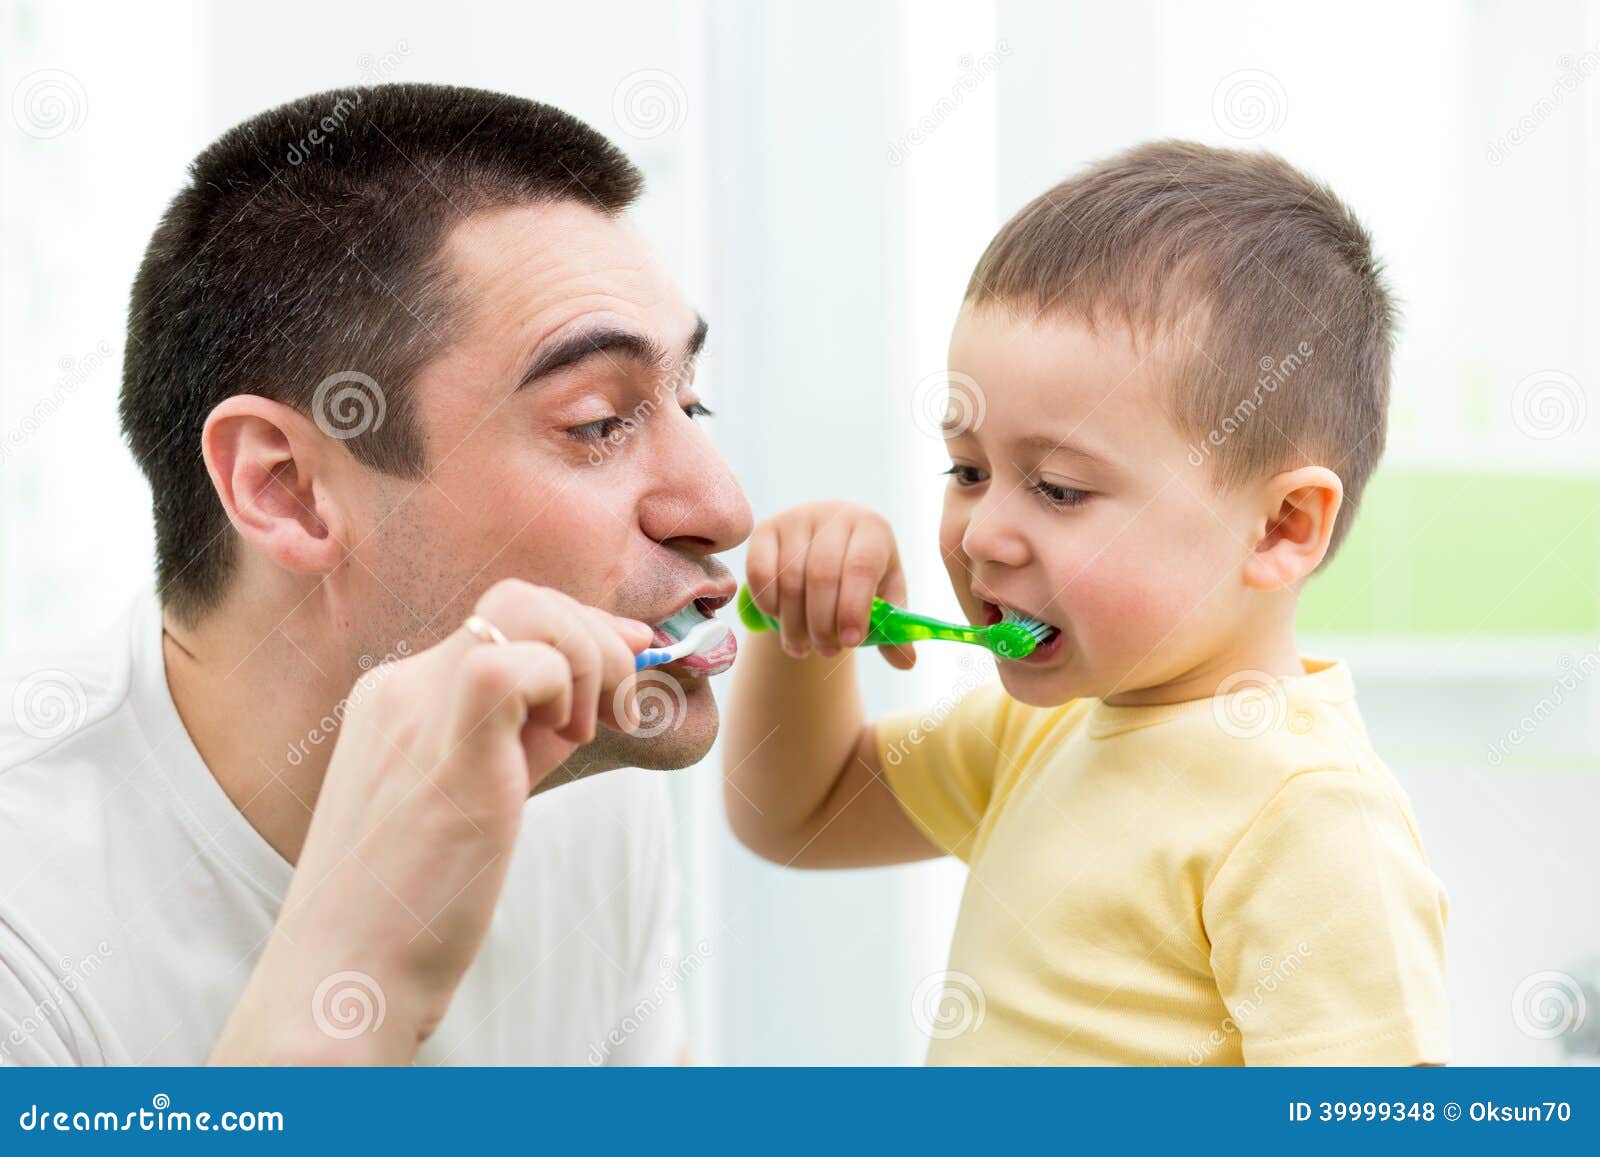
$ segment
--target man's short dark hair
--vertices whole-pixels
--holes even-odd
[[[234,536],[201,457],[201,434],[209,412],[230,395],[260,394],[312,415],[363,463],[396,476],[418,477],[425,464],[409,386],[416,373],[455,340],[462,318],[442,248],[447,233],[468,214],[504,205],[572,200],[611,215],[625,210],[642,190],[642,175],[619,149],[584,123],[550,105],[483,90],[420,84],[394,84],[325,91],[264,112],[229,130],[201,153],[151,238],[132,291],[120,409],[123,431],[153,490],[158,588],[164,605],[181,621],[191,623],[221,600],[234,558]]]

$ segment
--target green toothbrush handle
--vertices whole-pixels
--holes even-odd
[[[879,598],[874,598],[869,618],[869,631],[859,646],[874,646],[907,643],[932,639],[984,644],[984,637],[980,628],[962,627],[907,611]],[[780,621],[758,609],[747,586],[740,585],[736,601],[739,618],[746,628],[754,632],[778,629]]]
[[[939,640],[983,644],[984,636],[981,629],[956,625],[899,608],[880,598],[875,598],[870,612],[868,633],[861,646],[910,643],[927,640]]]
[[[753,632],[761,632],[780,629],[779,621],[774,617],[767,615],[758,608],[747,585],[741,584],[736,594],[736,606],[739,619],[747,629]]]

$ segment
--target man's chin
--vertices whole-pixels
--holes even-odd
[[[678,769],[693,765],[705,757],[716,739],[719,726],[719,711],[711,683],[705,678],[678,677],[659,671],[641,673],[638,694],[640,725],[633,734],[611,733],[616,742],[615,750],[620,753],[619,765],[660,770]]]
[[[642,675],[639,690],[640,726],[632,735],[601,726],[594,740],[575,751],[537,790],[541,790],[625,766],[653,770],[675,770],[691,766],[704,759],[714,743],[719,727],[718,707],[709,680],[697,678],[677,678],[664,672],[648,671]]]

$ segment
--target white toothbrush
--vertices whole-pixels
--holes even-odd
[[[695,626],[680,640],[668,647],[646,649],[635,656],[635,671],[642,670],[678,660],[693,654],[706,652],[718,645],[731,633],[727,624],[714,620],[708,620]]]

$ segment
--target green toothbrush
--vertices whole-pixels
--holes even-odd
[[[869,632],[858,646],[865,647],[935,640],[961,642],[982,646],[1003,659],[1022,659],[1034,651],[1055,629],[1051,626],[1009,610],[1002,610],[1002,621],[985,627],[953,624],[907,611],[879,598],[874,598],[869,618]],[[777,629],[780,621],[758,609],[747,586],[741,584],[737,596],[737,610],[741,622],[753,633]]]

